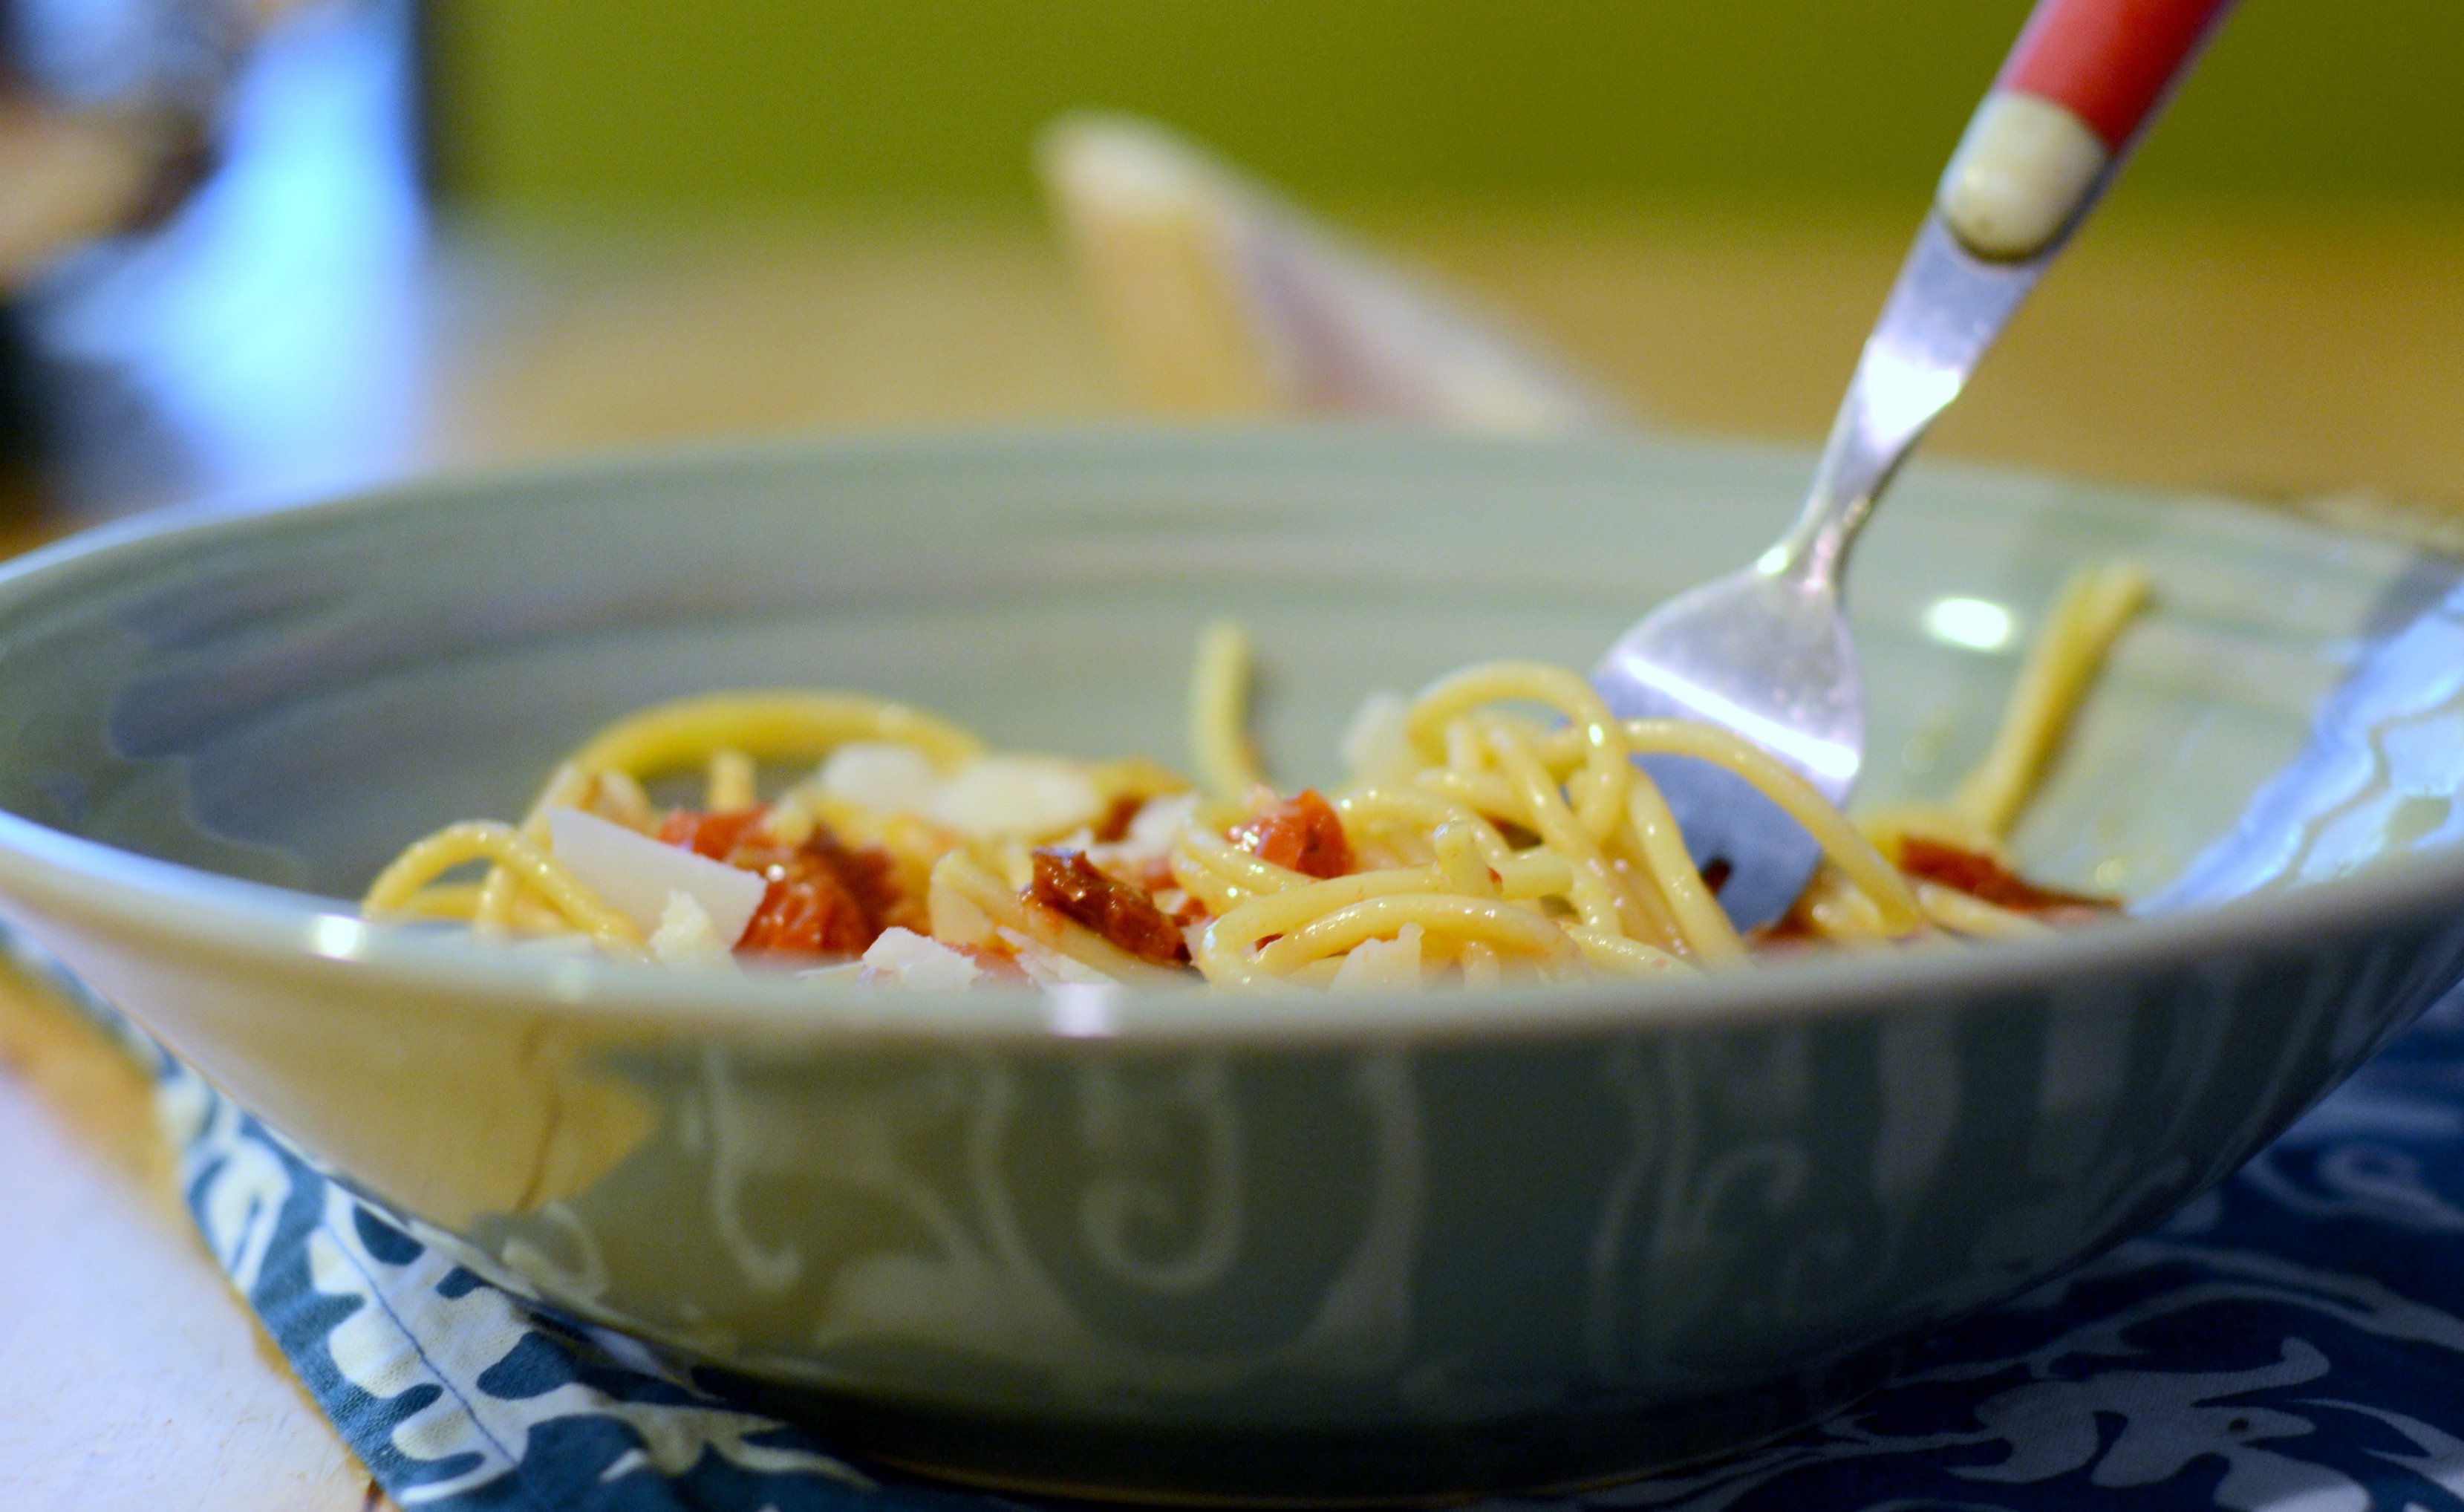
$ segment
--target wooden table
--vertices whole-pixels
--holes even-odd
[[[959,420],[1071,420],[1124,412],[1130,404],[1060,263],[1034,229],[953,223],[926,228],[775,230],[717,240],[498,238],[448,243],[425,275],[429,330],[412,453],[382,466],[445,467],[720,433]],[[2453,539],[2464,502],[2464,217],[2169,218],[2132,213],[2126,200],[2086,238],[1934,440],[1937,452],[2174,485],[2217,488]],[[381,1501],[229,1289],[186,1220],[139,1073],[63,1007],[0,981],[0,1508],[328,1512]],[[1381,239],[1561,348],[1658,427],[1814,441],[1904,240],[1906,220],[1818,214],[1755,219],[1494,210],[1383,216],[1368,223]]]

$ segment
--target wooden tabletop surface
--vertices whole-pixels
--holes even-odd
[[[1032,228],[769,229],[723,238],[502,237],[448,241],[425,274],[419,383],[405,386],[412,445],[382,469],[450,467],[715,434],[955,421],[1082,420],[1125,412],[1130,402],[1061,263]],[[1933,451],[2114,478],[2218,489],[2447,536],[2464,506],[2464,220],[2386,214],[2154,218],[2117,205],[2023,317],[1933,443]],[[352,1512],[383,1501],[228,1287],[188,1223],[140,1072],[72,1012],[13,980],[0,980],[0,1507]],[[1831,215],[1757,219],[1497,210],[1382,217],[1376,238],[1553,344],[1658,427],[1808,443],[1817,437],[1904,238],[1905,225]],[[52,528],[35,519],[3,549]]]

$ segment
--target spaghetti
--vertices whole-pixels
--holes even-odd
[[[371,918],[459,921],[485,935],[689,967],[774,958],[854,979],[939,989],[1005,981],[1382,988],[1715,970],[1773,949],[2021,936],[2111,911],[2111,902],[2035,887],[2015,876],[2002,846],[2115,642],[2149,597],[2144,572],[2113,565],[2075,577],[2022,668],[1998,739],[1948,804],[1847,819],[1792,769],[1724,728],[1685,721],[1617,719],[1579,674],[1536,662],[1489,662],[1442,678],[1411,701],[1373,697],[1344,745],[1353,777],[1339,789],[1282,794],[1265,783],[1246,729],[1251,646],[1238,626],[1221,623],[1202,633],[1189,712],[1197,785],[1145,760],[1094,763],[988,752],[968,733],[896,703],[847,693],[748,692],[688,699],[645,711],[601,732],[557,769],[520,823],[457,822],[410,845],[373,881],[362,907]],[[1734,771],[1803,824],[1822,847],[1823,866],[1785,920],[1741,937],[1687,852],[1666,802],[1634,756],[1663,752],[1710,760]],[[653,787],[698,778],[699,804],[659,807]],[[762,774],[785,763],[810,768],[764,800]]]

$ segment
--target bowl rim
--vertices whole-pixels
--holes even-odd
[[[583,1016],[630,1025],[864,1042],[1114,1042],[1208,1046],[1497,1041],[1705,1028],[1909,1011],[1945,999],[2015,998],[2070,985],[2141,978],[2253,950],[2303,949],[2464,910],[2464,847],[2389,858],[2359,873],[2225,904],[2031,939],[1965,947],[1815,954],[1737,972],[1462,992],[1317,994],[1111,988],[919,993],[799,981],[790,973],[686,973],[578,955],[484,950],[433,928],[368,923],[341,901],[125,851],[0,809],[0,895],[33,913],[194,958],[389,990],[451,995],[474,1007]],[[1401,441],[1412,449],[1657,450],[1736,457],[1804,457],[1794,449],[1666,437],[1485,438],[1407,427],[1267,426],[976,427],[716,442],[432,474],[339,495],[280,502],[202,501],[100,525],[0,564],[0,623],[33,597],[74,593],[79,580],[188,545],[312,528],[338,518],[523,486],[750,461],[895,461],[922,456],[1182,451],[1213,445],[1262,455],[1299,445],[1373,457]],[[1926,471],[2010,480],[2033,475],[2016,470],[1937,464]],[[2112,492],[2217,504],[2217,494],[2123,487]],[[2299,522],[2326,536],[2348,534],[2312,520]]]

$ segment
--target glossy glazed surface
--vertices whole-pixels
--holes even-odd
[[[1708,573],[1786,516],[1803,459],[1697,447],[1231,434],[901,441],[737,452],[465,483],[86,547],[0,582],[0,887],[10,912],[272,1124],[496,1275],[842,1413],[860,1407],[883,1454],[971,1473],[1086,1486],[1257,1496],[1404,1495],[1594,1478],[1775,1427],[1853,1388],[1889,1340],[2012,1292],[2150,1223],[2255,1148],[2457,975],[2464,879],[2429,861],[2248,906],[2013,950],[1796,966],[1705,987],[1412,1000],[1122,999],[1090,1038],[1056,1034],[1035,1002],[836,997],[516,959],[362,929],[341,905],[199,878],[187,866],[345,896],[403,840],[451,815],[514,812],[553,756],[605,718],[656,697],[725,685],[847,684],[897,694],[1022,746],[1177,758],[1183,663],[1196,626],[1227,611],[1254,625],[1268,668],[1265,748],[1292,778],[1328,776],[1335,735],[1358,697],[1494,653],[1579,661],[1658,593]],[[2166,605],[2129,644],[2020,842],[2050,880],[2147,892],[2181,871],[2293,753],[2359,640],[2408,621],[2453,577],[2393,550],[2230,507],[1920,469],[1861,549],[1856,610],[1875,710],[1870,798],[1939,792],[1985,741],[2015,660],[1944,638],[1946,599],[2003,606],[2018,633],[2079,559],[2128,554],[2150,562]]]

